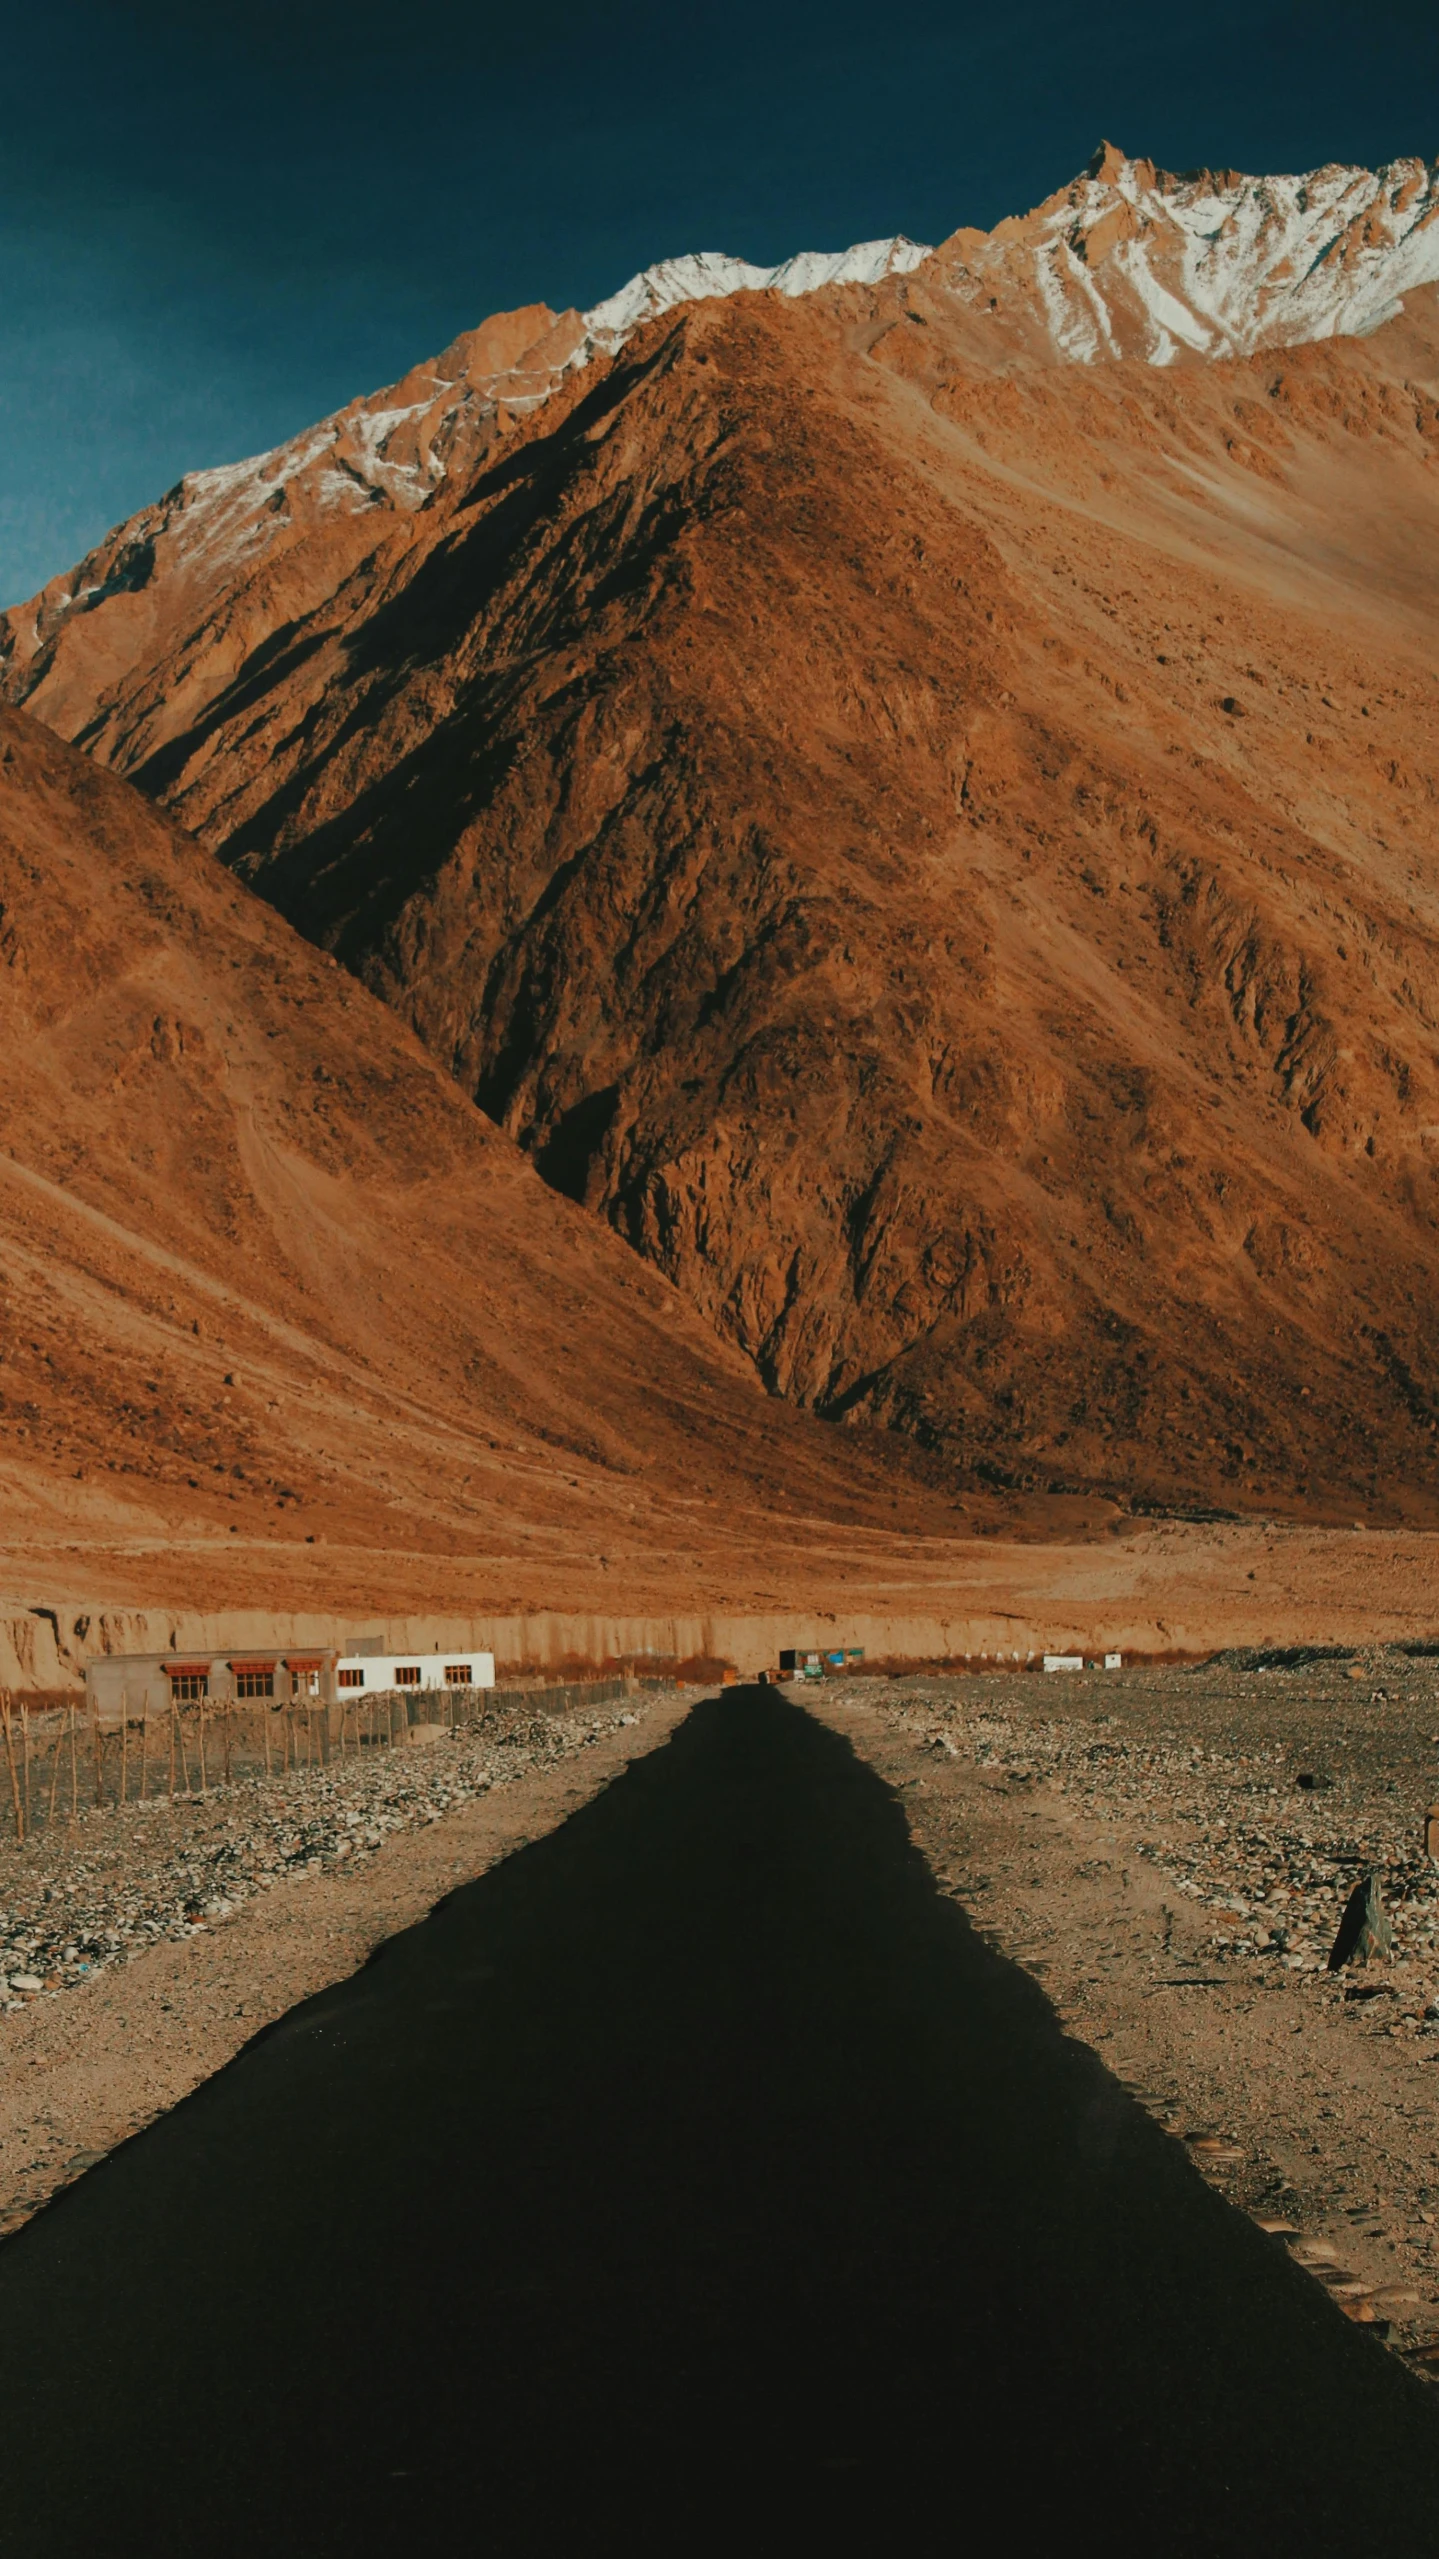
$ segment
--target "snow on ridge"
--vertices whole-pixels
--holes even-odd
[[[1140,333],[1140,350],[1152,363],[1172,362],[1182,346],[1199,355],[1244,355],[1261,347],[1371,332],[1401,309],[1405,291],[1439,281],[1439,164],[1406,158],[1375,171],[1337,164],[1302,175],[1172,178],[1142,161],[1115,158],[1051,200],[1037,215],[1036,275],[1051,343],[1062,360],[1095,361],[1092,315],[1074,307],[1090,285]]]
[[[1097,315],[1069,297],[1077,290],[1091,304],[1098,298],[1085,288],[1088,282],[1069,242],[1062,240],[1034,252],[1034,276],[1050,334],[1058,353],[1069,362],[1094,363],[1106,349],[1112,352],[1107,314],[1101,310],[1103,336],[1095,324]]]
[[[313,491],[322,511],[356,508],[366,484],[401,510],[417,508],[446,472],[425,440],[420,463],[392,460],[385,449],[394,431],[435,411],[446,417],[468,397],[465,386],[437,380],[435,400],[383,408],[361,399],[276,448],[233,463],[187,474],[181,483],[175,530],[186,558],[236,562],[249,552],[258,536],[257,521],[290,483],[321,461]],[[901,235],[832,253],[802,252],[769,269],[711,251],[687,255],[648,268],[583,316],[583,336],[551,381],[536,391],[503,393],[506,409],[524,413],[542,405],[564,374],[617,351],[643,322],[683,303],[772,288],[792,297],[844,282],[874,283],[891,273],[908,273],[931,252]]]
[[[1439,281],[1439,161],[1397,160],[1376,172],[1337,163],[1303,175],[1173,177],[1109,151],[1091,170],[1031,215],[1003,224],[943,280],[962,302],[1016,279],[1058,362],[1089,365],[1131,354],[1163,366],[1186,354],[1219,359],[1335,335],[1365,335],[1402,310],[1404,293]],[[657,262],[581,316],[579,335],[562,361],[495,381],[434,379],[432,397],[392,407],[393,390],[358,400],[265,454],[186,475],[178,490],[112,536],[169,533],[186,568],[245,565],[308,510],[355,512],[376,501],[403,514],[422,506],[446,475],[445,455],[457,413],[475,404],[523,415],[539,408],[572,372],[615,353],[642,324],[684,304],[763,290],[794,297],[849,283],[872,285],[919,268],[934,252],[900,234],[830,253],[802,251],[769,268],[711,250]],[[82,599],[76,586],[57,609]]]
[[[611,352],[645,321],[684,302],[725,297],[741,291],[775,289],[793,298],[829,285],[851,282],[875,283],[892,273],[908,273],[932,252],[898,234],[890,239],[860,243],[840,253],[800,252],[769,269],[717,252],[692,253],[656,264],[631,278],[620,290],[582,315],[587,345],[571,362],[583,362],[592,348]]]

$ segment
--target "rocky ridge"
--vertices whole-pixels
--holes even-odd
[[[463,482],[494,446],[584,367],[613,358],[645,324],[687,303],[768,291],[789,298],[925,271],[966,331],[968,356],[986,369],[1138,358],[1157,365],[1369,332],[1403,311],[1405,295],[1439,282],[1439,165],[1404,159],[1375,172],[1339,165],[1296,177],[1167,172],[1104,143],[1084,173],[1028,215],[1008,218],[990,235],[962,227],[935,251],[900,235],[833,253],[800,252],[769,269],[714,251],[661,260],[585,313],[537,304],[491,317],[393,384],[356,400],[270,452],[188,475],[28,601],[0,614],[5,698],[26,702],[41,687],[66,734],[76,698],[62,661],[75,653],[81,693],[121,682],[152,648],[158,619],[192,616],[191,658],[220,597],[262,586],[250,606],[226,612],[220,658],[206,646],[207,683],[188,667],[182,706],[192,715],[275,607],[314,608],[390,529],[387,519],[423,508],[448,478]],[[74,625],[102,613],[103,641]]]
[[[263,577],[265,601],[314,602],[388,530],[387,518],[415,513],[450,476],[462,482],[501,439],[577,372],[618,352],[642,324],[684,303],[767,289],[791,297],[837,284],[868,283],[912,270],[930,252],[896,237],[833,253],[801,253],[770,269],[712,252],[661,261],[589,311],[556,313],[543,304],[493,316],[390,386],[359,398],[278,447],[232,464],[189,473],[158,501],[111,532],[74,570],[51,581],[30,606],[0,617],[0,655],[11,676],[8,699],[25,700],[77,617],[106,613],[108,646],[143,643],[153,617],[122,600],[157,591],[169,613],[193,610],[206,621],[218,595]]]

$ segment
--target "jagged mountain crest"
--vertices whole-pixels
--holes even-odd
[[[71,613],[88,612],[147,583],[163,549],[169,573],[186,583],[230,583],[316,525],[334,519],[375,519],[417,511],[447,478],[472,468],[493,442],[544,402],[574,373],[617,352],[641,325],[684,303],[767,289],[791,298],[835,285],[866,284],[914,270],[931,252],[899,236],[832,253],[804,252],[768,269],[716,252],[668,259],[645,270],[590,311],[556,313],[542,303],[493,316],[390,387],[362,396],[269,452],[188,474],[156,503],[115,531],[71,573],[49,582],[31,613],[0,621],[0,658],[27,666]]]
[[[1407,294],[1439,282],[1439,163],[1405,158],[1375,172],[1339,164],[1301,175],[1248,176],[1232,171],[1171,174],[1104,143],[1081,176],[1026,216],[1001,223],[992,235],[960,234],[936,254],[951,289],[972,306],[994,306],[1002,327],[1027,309],[1052,360],[1088,363],[1131,356],[1163,366],[1186,357],[1239,357],[1267,347],[1366,334],[1397,315]]]
[[[769,269],[714,251],[670,258],[647,269],[586,313],[537,304],[491,317],[393,385],[358,399],[267,453],[189,475],[29,601],[0,615],[5,697],[23,703],[46,674],[66,618],[93,613],[163,577],[179,592],[233,587],[321,527],[338,527],[345,564],[363,555],[389,517],[417,511],[588,364],[612,359],[638,329],[685,303],[759,290],[794,298],[846,286],[871,289],[921,271],[967,321],[966,360],[988,371],[1134,358],[1156,365],[1369,332],[1402,310],[1405,296],[1439,283],[1439,163],[1406,158],[1375,172],[1339,165],[1298,176],[1247,176],[1233,171],[1169,174],[1104,142],[1081,175],[1031,213],[1005,220],[990,234],[961,229],[936,250],[897,235],[834,253],[802,252]]]

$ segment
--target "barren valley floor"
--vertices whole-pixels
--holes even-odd
[[[1402,2127],[1428,2099],[1418,1950],[1397,1971],[1399,2036],[1372,2041],[1366,2002],[1344,2016],[1312,1966],[1346,1857],[1407,1851],[1431,1672],[1370,1662],[1344,1688],[1190,1670],[1097,1681],[856,1682],[799,1703],[759,1688],[733,1690],[558,1765],[544,1783],[580,1789],[557,1829],[513,1802],[510,1854],[265,2033],[0,2247],[0,2350],[10,2547],[53,2554],[107,2546],[253,2552],[626,2547],[792,2547],[797,2529],[849,2548],[889,2535],[949,2547],[977,2464],[1021,2488],[1027,2534],[1103,2524],[1117,2544],[1215,2555],[1250,2547],[1427,2551],[1439,2474],[1439,2412],[1424,2385],[1207,2180],[1180,2131],[1233,2135],[1209,2173],[1316,2239],[1346,2205],[1396,2208],[1346,2231],[1332,2286],[1354,2306],[1367,2270],[1420,2292],[1427,2276],[1403,2178]],[[1284,1875],[1297,1968],[1248,1950],[1265,1862],[1272,1906]],[[469,1808],[425,1829],[431,1892],[463,1863]],[[1328,2109],[1350,2183],[1298,2153],[1305,2121]],[[1267,2119],[1261,2077],[1281,2027],[1310,2062],[1279,2067]],[[1288,1812],[1291,1759],[1334,1780]],[[84,2459],[56,2458],[83,2409]],[[1416,1891],[1403,1934],[1427,1940]]]

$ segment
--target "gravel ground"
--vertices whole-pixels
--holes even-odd
[[[1262,1668],[1222,1660],[1195,1668],[888,1685],[888,1710],[902,1728],[941,1751],[961,1751],[1014,1786],[1043,1785],[1090,1815],[1123,1824],[1139,1854],[1201,1915],[1197,1946],[1218,1965],[1258,1958],[1297,1973],[1325,1973],[1343,1906],[1359,1877],[1376,1870],[1395,1937],[1395,1960],[1384,1979],[1403,1986],[1401,2011],[1416,2031],[1426,2030],[1427,1986],[1439,1953],[1439,1871],[1424,1851],[1424,1814],[1439,1792],[1439,1664],[1382,1652]]]
[[[420,1746],[373,1750],[286,1774],[250,1776],[206,1794],[82,1811],[73,1825],[0,1850],[0,2006],[13,2013],[33,1999],[64,1993],[163,1940],[183,1939],[234,1915],[255,1895],[287,1877],[363,1866],[390,1836],[439,1820],[500,1784],[512,1782],[590,1745],[602,1734],[636,1724],[636,1710],[617,1707],[557,1716],[526,1709],[491,1715]]]
[[[1424,1853],[1424,1813],[1439,1794],[1439,1660],[1378,1650],[1262,1665],[1252,1656],[1106,1674],[838,1680],[804,1696],[892,1785],[938,1882],[994,1945],[1037,1977],[1068,2029],[1102,2054],[1115,2078],[1188,2149],[1195,2166],[1309,2268],[1347,2317],[1371,2328],[1432,2378],[1439,2372],[1439,1873]],[[1331,1975],[1327,1958],[1354,1882],[1376,1872],[1395,1939],[1391,1957]]]

